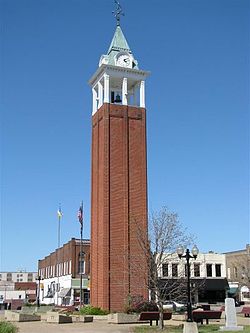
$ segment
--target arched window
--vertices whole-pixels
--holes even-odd
[[[84,274],[85,272],[85,251],[84,253],[83,251],[79,253],[78,260],[78,273],[80,274]]]

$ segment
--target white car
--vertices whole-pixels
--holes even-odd
[[[186,309],[186,305],[184,304],[179,303],[175,301],[166,301],[164,302],[163,303],[163,309],[165,310],[180,311],[184,311]]]

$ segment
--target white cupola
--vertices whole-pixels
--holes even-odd
[[[121,21],[117,19],[117,24],[115,32],[109,48],[107,54],[101,56],[99,63],[99,67],[89,81],[92,88],[93,100],[93,109],[92,116],[105,103],[110,103],[124,105],[130,105],[145,108],[145,80],[149,73],[148,71],[143,71],[138,68],[138,63],[135,59],[130,49],[119,23]]]

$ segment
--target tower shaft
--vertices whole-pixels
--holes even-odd
[[[147,182],[146,147],[146,110],[142,107],[105,103],[92,115],[92,173],[91,214],[91,304],[112,311],[123,311],[130,297],[148,298],[147,285],[147,266],[145,254],[140,244],[139,234],[147,235]]]

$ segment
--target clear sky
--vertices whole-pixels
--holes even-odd
[[[120,0],[126,16],[121,18],[121,26],[140,68],[151,71],[151,76],[147,79],[146,88],[148,159],[148,186],[149,210],[156,210],[165,205],[178,213],[182,222],[196,237],[196,243],[200,250],[222,252],[241,249],[249,242],[249,44],[250,1],[246,0],[153,0],[148,1]],[[115,8],[113,0],[0,0],[2,28],[1,37],[1,246],[0,270],[36,269],[37,261],[57,248],[57,209],[60,202],[64,214],[61,225],[61,242],[65,243],[72,237],[79,237],[79,223],[77,219],[77,210],[82,199],[85,207],[84,237],[88,238],[90,233],[91,125],[92,98],[88,80],[97,68],[100,56],[107,52],[116,24],[111,12]]]

